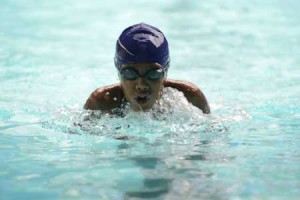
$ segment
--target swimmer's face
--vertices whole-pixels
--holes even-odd
[[[164,73],[165,73],[162,69],[159,64],[153,63],[136,63],[132,64],[124,64],[121,69],[120,74],[121,86],[126,99],[130,104],[132,111],[145,111],[149,109],[160,99],[165,79]]]

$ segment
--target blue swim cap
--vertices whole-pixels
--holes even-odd
[[[119,37],[116,44],[116,51],[114,61],[116,66],[119,71],[122,64],[142,62],[153,62],[158,63],[166,70],[168,69],[170,60],[169,55],[168,43],[163,33],[157,28],[144,23],[140,23],[129,27],[124,30]]]

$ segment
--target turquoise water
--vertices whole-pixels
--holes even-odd
[[[300,195],[300,153],[299,149],[300,109],[300,3],[296,0],[235,1],[229,0],[194,1],[190,0],[152,1],[84,1],[75,0],[33,1],[2,0],[0,10],[0,199],[291,199],[297,199]],[[90,113],[81,109],[90,93],[98,87],[119,82],[113,62],[115,40],[126,26],[144,21],[159,27],[169,39],[171,55],[171,67],[168,74],[169,78],[189,80],[201,88],[210,102],[212,112],[211,116],[204,116],[185,101],[181,94],[175,91],[166,90],[164,97],[158,106],[168,110],[165,114],[157,116],[154,111],[147,113],[127,113],[126,118],[113,118],[106,116],[87,122],[82,120]],[[78,127],[79,122],[84,128]]]

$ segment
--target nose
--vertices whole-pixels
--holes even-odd
[[[145,91],[149,90],[149,85],[148,85],[146,80],[144,79],[146,78],[138,78],[136,86],[136,89],[140,91]]]

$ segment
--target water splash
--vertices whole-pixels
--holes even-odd
[[[78,106],[61,108],[51,113],[51,116],[46,117],[42,122],[42,127],[53,129],[67,133],[78,134],[89,134],[113,137],[119,139],[138,139],[145,138],[149,140],[159,137],[176,137],[180,134],[180,137],[189,137],[193,138],[193,135],[200,136],[203,140],[213,138],[228,132],[231,125],[249,117],[245,111],[241,109],[229,107],[221,105],[213,106],[212,108],[216,107],[217,114],[206,115],[200,110],[188,102],[182,93],[175,89],[171,88],[164,88],[162,98],[148,112],[134,112],[130,110],[130,105],[125,105],[123,109],[115,110],[115,113],[122,113],[122,117],[119,115],[113,115],[97,111],[83,110]]]

